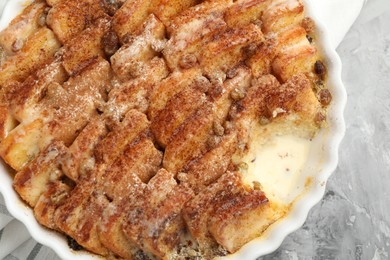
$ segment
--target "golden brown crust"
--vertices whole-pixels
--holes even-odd
[[[161,146],[165,147],[171,139],[174,134],[176,130],[181,125],[200,107],[207,102],[207,98],[205,94],[201,89],[197,88],[196,84],[193,84],[183,90],[170,99],[165,106],[153,120],[152,119],[151,129],[154,135]],[[206,78],[204,84],[208,83]]]
[[[232,133],[222,137],[222,138],[217,146],[206,153],[202,156],[190,162],[187,166],[185,171],[179,174],[178,179],[183,183],[192,187],[193,190],[197,193],[201,192],[203,189],[218,179],[221,175],[225,173],[231,163],[231,159],[237,148],[238,141],[236,133]]]
[[[5,138],[8,136],[9,132],[15,128],[17,124],[17,122],[10,114],[6,105],[0,105],[0,142]]]
[[[144,132],[148,128],[149,124],[145,115],[135,110],[130,110],[126,115],[123,121],[119,125],[115,127],[115,130],[110,132],[102,141],[98,143],[95,149],[95,154],[96,162],[100,165],[105,166],[112,163],[122,152],[125,148],[127,144],[133,141],[140,133]]]
[[[159,114],[161,110],[163,110],[169,100],[185,88],[192,84],[192,82],[201,76],[199,69],[194,68],[180,72],[178,71],[172,73],[165,79],[158,83],[154,89],[151,94],[150,103],[148,113],[150,119],[152,120]]]
[[[58,84],[49,84],[45,97],[41,100],[42,110],[48,110],[50,119],[47,125],[47,131],[57,139],[64,141],[65,144],[69,146],[88,122],[90,118],[97,114],[97,106],[104,101],[106,94],[106,88],[111,77],[111,70],[108,62],[98,57],[96,60],[77,75],[71,78],[66,82],[62,86]]]
[[[250,24],[243,27],[231,28],[214,35],[211,40],[204,45],[200,54],[199,61],[204,73],[211,78],[213,78],[221,71],[226,72],[248,57],[246,51],[252,46],[256,46],[264,40],[263,35],[259,27],[253,24]]]
[[[14,187],[18,192],[21,197],[31,206],[34,207],[36,204],[41,194],[45,192],[47,186],[50,182],[55,181],[59,178],[59,167],[60,159],[66,152],[66,146],[65,148],[61,142],[55,142],[50,145],[41,153],[26,167],[15,175],[14,183]]]
[[[213,117],[211,104],[205,104],[183,123],[169,142],[169,144],[165,149],[163,164],[164,168],[176,174],[184,168],[187,163],[205,153],[209,149],[208,147],[207,140],[212,136]]]
[[[52,138],[45,136],[42,130],[44,127],[43,121],[40,119],[33,120],[35,121],[20,124],[10,132],[6,138],[2,141],[0,149],[0,154],[4,161],[17,171],[21,170],[31,161],[39,154],[40,150],[43,150],[46,146],[50,144]]]
[[[103,200],[99,200],[99,194],[94,193],[95,179],[87,179],[80,182],[76,186],[71,192],[69,197],[60,207],[56,209],[54,216],[54,221],[58,229],[70,236],[77,241],[77,243],[95,253],[102,255],[108,255],[108,250],[103,246],[98,238],[97,226],[101,217],[103,210],[106,205]]]
[[[192,190],[182,185],[178,185],[174,179],[172,174],[162,169],[156,175],[147,186],[143,194],[138,199],[137,205],[128,211],[127,223],[124,226],[124,230],[127,236],[143,250],[159,257],[164,258],[171,254],[179,239],[184,227],[184,223],[180,213],[185,204],[193,195]]]
[[[95,165],[95,161],[93,155],[96,145],[105,137],[107,133],[107,129],[104,121],[100,118],[96,117],[87,124],[80,133],[69,148],[68,152],[61,162],[62,170],[67,177],[74,181],[76,181],[81,178],[88,178],[87,174],[89,174],[93,169]]]
[[[331,96],[324,84],[327,72],[324,60],[319,54],[313,41],[315,27],[305,17],[301,0],[222,0],[208,1],[188,0],[118,1],[96,0],[36,0],[0,34],[0,156],[15,170],[14,188],[34,210],[35,217],[42,225],[66,234],[87,250],[110,259],[143,259],[154,258],[173,259],[191,257],[209,258],[235,252],[247,242],[261,235],[264,230],[283,215],[285,208],[268,199],[259,186],[246,184],[243,177],[242,160],[251,148],[253,138],[261,133],[261,138],[288,133],[310,138],[323,126]]]
[[[148,73],[149,64],[162,48],[164,46],[165,34],[165,27],[152,13],[145,22],[144,29],[141,34],[125,44],[110,58],[113,70],[120,79],[124,81],[142,76]]]
[[[228,8],[225,14],[225,18],[226,22],[229,27],[240,27],[247,24],[252,23],[260,23],[263,12],[270,3],[272,1],[266,0],[245,0],[241,1],[235,1],[235,3]]]
[[[17,16],[0,34],[0,45],[7,55],[13,55],[20,51],[30,36],[39,28],[45,25],[45,21],[48,9],[46,3],[43,1],[34,1],[24,9],[22,13]]]
[[[46,186],[46,190],[39,198],[35,206],[34,211],[34,215],[39,223],[44,226],[52,229],[60,231],[55,223],[54,216],[56,210],[60,206],[69,198],[69,194],[72,188],[65,184],[60,181],[51,182]]]
[[[68,78],[68,77],[60,61],[54,60],[52,63],[48,64],[42,68],[38,72],[37,70],[36,76],[32,75],[27,78],[23,83],[17,83],[12,85],[8,85],[4,95],[6,99],[11,111],[13,116],[20,122],[26,120],[31,116],[30,113],[45,96],[49,84],[54,83],[63,84]]]
[[[126,43],[126,39],[127,35],[138,34],[139,30],[143,23],[146,19],[149,14],[149,10],[151,2],[149,1],[136,0],[132,1],[126,1],[121,7],[115,14],[113,18],[113,28],[122,43]],[[129,17],[134,17],[134,19],[129,19]]]
[[[293,27],[301,23],[301,22],[304,17],[304,8],[303,4],[301,0],[293,0],[289,1],[274,1],[269,6],[264,12],[262,17],[263,27],[266,33],[284,30],[284,29]]]
[[[117,122],[123,119],[124,116],[129,110],[134,109],[144,113],[148,112],[149,106],[153,103],[148,101],[153,98],[152,94],[155,90],[157,84],[169,74],[167,67],[163,59],[156,57],[150,61],[147,72],[140,78],[127,81],[123,83],[118,83],[116,87],[109,92],[108,101],[104,106],[103,111],[104,116],[110,121]]]
[[[109,204],[104,211],[100,222],[98,228],[99,239],[103,245],[109,249],[114,255],[126,259],[134,259],[138,253],[142,252],[135,243],[128,239],[124,232],[122,228],[122,224],[126,221],[126,213],[128,210],[128,203],[125,201],[116,201]],[[143,189],[140,188],[137,192],[141,193]],[[131,197],[137,197],[135,195]]]
[[[38,69],[54,59],[54,54],[58,51],[60,44],[51,30],[44,27],[40,28],[31,35],[18,53],[7,58],[1,66],[0,89],[4,87],[11,82],[16,81],[22,81],[24,80]]]
[[[63,61],[62,63],[65,69],[69,75],[76,75],[95,59],[97,56],[104,57],[103,46],[102,40],[104,35],[109,31],[111,24],[111,18],[104,16],[94,21],[84,30],[75,36],[72,40],[65,43],[63,47],[64,48],[62,57]]]
[[[66,1],[60,1],[53,6],[50,10],[47,17],[47,24],[53,31],[61,43],[63,44],[70,40],[75,36],[85,29],[88,25],[90,23],[97,18],[105,15],[104,11],[100,5],[99,1],[89,0],[70,0]]]

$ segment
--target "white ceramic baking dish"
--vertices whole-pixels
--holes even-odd
[[[315,11],[317,0],[306,1],[306,13],[313,18],[317,24],[318,30],[318,43],[325,57],[329,75],[327,83],[332,94],[333,100],[328,111],[328,128],[321,131],[313,141],[308,162],[304,170],[308,176],[312,176],[312,182],[307,191],[293,206],[288,215],[270,227],[261,237],[250,242],[234,254],[225,258],[230,259],[252,259],[272,252],[278,248],[286,236],[301,227],[306,220],[309,210],[322,199],[328,178],[336,168],[338,161],[338,149],[345,132],[343,113],[346,102],[346,92],[341,79],[341,61],[335,50],[327,32],[321,22],[316,18]],[[84,252],[75,252],[70,249],[64,236],[39,225],[35,219],[32,211],[19,197],[12,187],[12,175],[6,165],[0,160],[0,191],[3,195],[9,212],[17,219],[24,223],[34,239],[40,243],[51,248],[63,259],[97,259],[100,257]],[[8,1],[0,20],[0,30],[4,28],[8,23],[21,9],[25,0]]]

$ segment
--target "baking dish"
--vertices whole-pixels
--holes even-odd
[[[259,238],[252,241],[243,247],[236,253],[225,258],[228,259],[253,259],[262,255],[268,254],[278,248],[286,236],[303,225],[309,211],[322,197],[324,193],[327,180],[336,167],[338,159],[338,148],[345,131],[343,112],[346,101],[346,94],[341,79],[341,62],[330,41],[328,33],[315,16],[311,15],[314,6],[312,1],[306,1],[306,13],[313,18],[317,24],[318,32],[318,44],[326,59],[329,74],[328,85],[333,97],[333,101],[328,111],[328,121],[329,127],[321,130],[313,141],[309,158],[304,170],[305,174],[312,177],[312,181],[307,190],[293,206],[288,215],[273,225]],[[65,238],[61,235],[46,229],[39,225],[35,219],[32,210],[22,202],[17,194],[12,187],[12,174],[10,169],[2,162],[0,166],[0,173],[2,181],[0,183],[0,191],[3,195],[9,212],[16,218],[26,225],[33,238],[42,244],[52,248],[62,259],[98,259],[99,257],[83,252],[75,252],[69,249]],[[0,28],[4,28],[7,24],[23,5],[23,1],[9,1],[6,6],[0,21]]]

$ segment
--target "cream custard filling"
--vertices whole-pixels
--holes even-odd
[[[266,193],[268,198],[272,201],[286,206],[295,200],[298,196],[304,192],[306,179],[304,172],[304,167],[308,159],[311,143],[310,139],[295,136],[290,134],[288,135],[274,136],[264,143],[259,143],[253,142],[249,153],[244,157],[243,161],[248,165],[248,169],[244,175],[245,182],[250,183],[257,182],[261,184],[262,190]]]

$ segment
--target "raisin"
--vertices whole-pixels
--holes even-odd
[[[224,135],[225,133],[228,134],[232,131],[234,127],[232,122],[228,121],[225,121],[223,125],[224,131]]]
[[[309,35],[306,35],[306,37],[310,44],[311,43],[313,42],[313,38]]]
[[[144,251],[140,250],[136,252],[134,258],[134,259],[139,260],[150,260],[150,259],[146,253]]]
[[[226,74],[226,77],[229,79],[231,79],[237,76],[237,68],[233,68],[229,70],[228,70]]]
[[[214,122],[213,125],[213,129],[214,133],[218,136],[223,136],[225,131],[224,127],[219,123],[218,122]]]
[[[213,135],[209,137],[207,141],[207,145],[209,149],[213,149],[214,148],[221,142],[221,138],[219,136]]]
[[[195,66],[196,66],[197,62],[197,57],[195,55],[191,54],[186,54],[188,55],[184,55],[180,60],[179,64],[181,68],[185,69],[189,69]]]
[[[113,16],[118,9],[120,8],[123,3],[123,1],[113,0],[101,0],[101,5],[103,8],[103,9],[108,15]]]
[[[111,30],[104,34],[104,35],[102,38],[102,43],[105,55],[106,55],[108,59],[110,57],[118,50],[119,46],[119,42],[118,37],[114,31]]]
[[[192,87],[197,89],[205,93],[212,89],[212,86],[210,82],[206,77],[200,76],[196,78],[195,78],[191,85]]]
[[[245,92],[241,89],[236,88],[231,91],[230,96],[234,101],[237,101],[243,99],[245,96]]]
[[[326,68],[322,61],[318,60],[319,61],[316,61],[314,66],[315,72],[316,74],[320,76],[321,79],[324,79],[326,72]]]
[[[253,189],[256,190],[260,190],[260,192],[263,188],[260,182],[256,181],[253,181]]]
[[[328,89],[323,89],[319,91],[319,100],[321,104],[321,105],[326,106],[328,106],[330,103],[332,99],[332,96]]]
[[[325,115],[323,113],[319,112],[315,115],[314,121],[316,125],[321,127],[323,124],[323,123],[326,119]]]
[[[264,116],[261,116],[259,120],[260,125],[262,125],[262,126],[266,125],[270,123],[270,119]]]
[[[71,249],[75,251],[79,251],[85,249],[80,245],[78,244],[76,240],[69,236],[67,236],[67,239],[68,245]]]
[[[252,43],[248,45],[243,48],[244,55],[247,57],[250,57],[254,55],[257,49],[257,45],[253,43]]]
[[[43,14],[39,17],[38,21],[38,25],[41,26],[45,26],[46,24],[46,16],[47,15]]]
[[[241,162],[237,165],[238,167],[238,168],[241,172],[245,172],[247,171],[249,167],[247,163],[243,162]]]
[[[13,52],[17,52],[18,51],[22,48],[24,43],[23,42],[21,39],[16,39],[13,43],[11,47]]]

